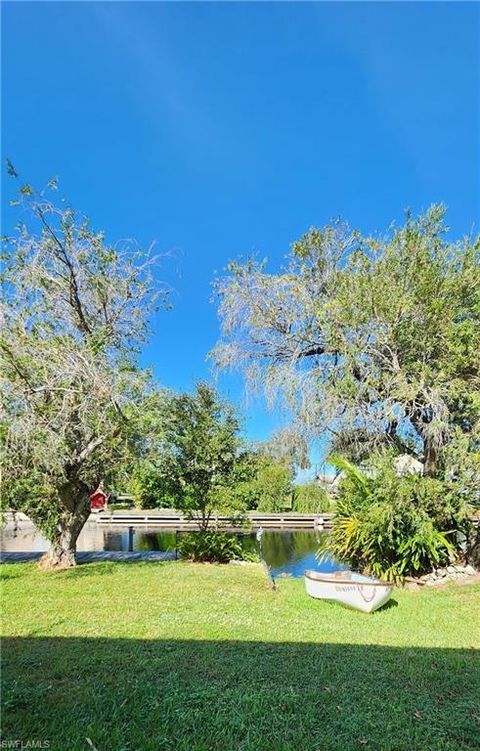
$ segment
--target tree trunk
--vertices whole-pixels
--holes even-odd
[[[433,443],[431,439],[425,437],[424,442],[424,475],[428,477],[435,477],[436,475],[439,456],[439,451],[438,446]]]
[[[39,564],[42,568],[51,569],[65,569],[76,565],[76,545],[78,537],[90,513],[88,499],[83,499],[76,504],[72,512],[66,512],[59,523],[53,537],[50,540],[50,548],[40,560]]]
[[[477,527],[471,530],[467,538],[466,557],[467,562],[471,564],[475,569],[480,570],[480,524]]]
[[[437,441],[433,440],[432,436],[428,432],[428,426],[430,422],[428,414],[425,414],[424,410],[421,410],[409,417],[415,429],[423,442],[423,459],[424,469],[423,474],[428,477],[436,477],[438,465],[440,454],[440,448]]]

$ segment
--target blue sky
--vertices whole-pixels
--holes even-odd
[[[145,244],[156,241],[158,250],[169,254],[161,274],[174,286],[174,310],[157,318],[155,335],[142,357],[163,384],[176,389],[189,389],[196,378],[208,377],[211,368],[204,359],[220,333],[214,305],[210,303],[212,278],[231,258],[254,251],[269,258],[272,269],[278,268],[291,242],[310,226],[340,215],[365,232],[382,230],[409,206],[417,212],[438,201],[447,203],[452,234],[460,235],[479,227],[479,91],[479,6],[474,3],[123,3],[3,2],[2,7],[2,100],[3,150],[26,180],[42,186],[52,175],[60,175],[62,192],[113,240],[132,236]],[[286,417],[267,413],[261,401],[243,403],[241,378],[223,375],[218,382],[223,392],[243,406],[248,437],[262,439]],[[13,219],[6,206],[11,187],[2,175],[4,226]]]

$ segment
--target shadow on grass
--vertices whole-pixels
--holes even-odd
[[[119,566],[152,567],[161,567],[175,562],[175,560],[169,561],[151,560],[137,560],[105,561],[82,561],[72,568],[46,570],[44,575],[66,580],[70,579],[74,580],[85,577],[98,576],[110,576]],[[0,572],[3,578],[3,572]]]
[[[401,648],[336,644],[58,638],[4,638],[3,643],[3,739],[48,740],[53,751],[75,751],[88,748],[87,736],[99,751],[345,751],[364,748],[388,751],[454,751],[478,749],[480,659],[474,650]]]
[[[395,598],[390,598],[389,600],[376,611],[375,612],[385,611],[394,608],[398,607],[398,602]]]

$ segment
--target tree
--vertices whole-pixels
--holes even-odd
[[[197,385],[194,394],[171,395],[165,404],[164,421],[164,441],[159,447],[158,466],[163,478],[166,495],[174,501],[175,507],[183,511],[196,520],[200,529],[205,532],[208,528],[214,511],[243,511],[244,507],[235,508],[232,504],[232,496],[224,491],[234,483],[236,466],[241,445],[239,437],[239,423],[232,407],[218,396],[214,389],[206,383],[202,382]]]
[[[134,451],[149,387],[149,376],[138,369],[137,353],[148,332],[147,315],[154,310],[165,291],[154,281],[152,270],[155,259],[131,243],[107,244],[103,234],[92,231],[87,220],[69,208],[59,208],[48,199],[48,190],[36,195],[30,186],[23,185],[18,203],[26,216],[12,236],[4,239],[2,283],[0,352],[1,388],[1,434],[3,445],[3,506],[26,512],[49,540],[51,545],[43,565],[65,567],[75,565],[76,540],[89,514],[88,494]],[[49,190],[57,187],[52,180]]]
[[[279,273],[267,273],[264,262],[231,263],[228,275],[217,282],[223,337],[212,354],[219,367],[235,366],[242,369],[250,386],[263,388],[270,402],[280,399],[294,413],[298,432],[315,436],[328,430],[347,435],[355,431],[403,451],[412,452],[423,459],[426,475],[436,476],[445,471],[445,449],[456,435],[466,436],[469,450],[475,449],[473,436],[480,419],[480,237],[453,242],[446,239],[445,210],[436,205],[417,219],[408,214],[403,227],[379,237],[363,237],[340,222],[320,229],[311,229],[292,247],[287,266]]]
[[[233,480],[231,484],[222,490],[222,498],[229,499],[228,503],[234,507],[270,512],[283,510],[291,506],[293,473],[293,469],[290,463],[284,458],[279,458],[271,454],[271,443],[267,442],[241,451],[233,469]]]
[[[256,449],[242,446],[232,469],[232,477],[231,481],[228,485],[221,488],[218,493],[218,503],[220,507],[229,507],[248,510],[253,510],[257,508],[260,498],[259,494],[260,490],[257,481],[257,474],[264,456]]]
[[[334,431],[330,444],[330,450],[332,454],[341,456],[356,464],[361,464],[367,462],[370,457],[376,452],[386,450],[407,451],[407,442],[405,438],[400,445],[393,445],[387,433],[379,432],[375,432],[364,427],[353,428]],[[415,444],[408,449],[415,452]]]
[[[140,509],[165,508],[173,507],[175,499],[170,497],[166,491],[165,484],[165,480],[155,461],[143,460],[136,462],[132,469],[126,485],[128,492],[132,495],[135,506]]]
[[[258,451],[260,455],[270,457],[276,462],[290,468],[293,474],[298,469],[309,469],[310,465],[309,452],[309,446],[304,436],[296,431],[289,425],[278,430],[266,441],[258,446]]]
[[[266,457],[259,469],[256,478],[258,501],[257,507],[259,511],[268,512],[278,512],[291,507],[292,499],[292,488],[293,474],[291,468],[283,464],[281,464],[268,457]]]
[[[293,492],[293,497],[292,510],[296,512],[311,513],[316,513],[327,512],[331,505],[331,501],[327,491],[316,482],[310,482],[308,483],[295,485]]]

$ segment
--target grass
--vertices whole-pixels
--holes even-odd
[[[479,749],[480,679],[478,617],[480,586],[474,585],[416,592],[397,591],[391,605],[371,616],[307,598],[301,580],[280,580],[277,592],[269,590],[261,567],[195,565],[186,563],[105,563],[84,565],[67,572],[46,573],[29,564],[3,565],[3,739],[48,740],[52,751],[96,750],[103,751],[346,751],[365,748],[380,751],[455,751]]]

